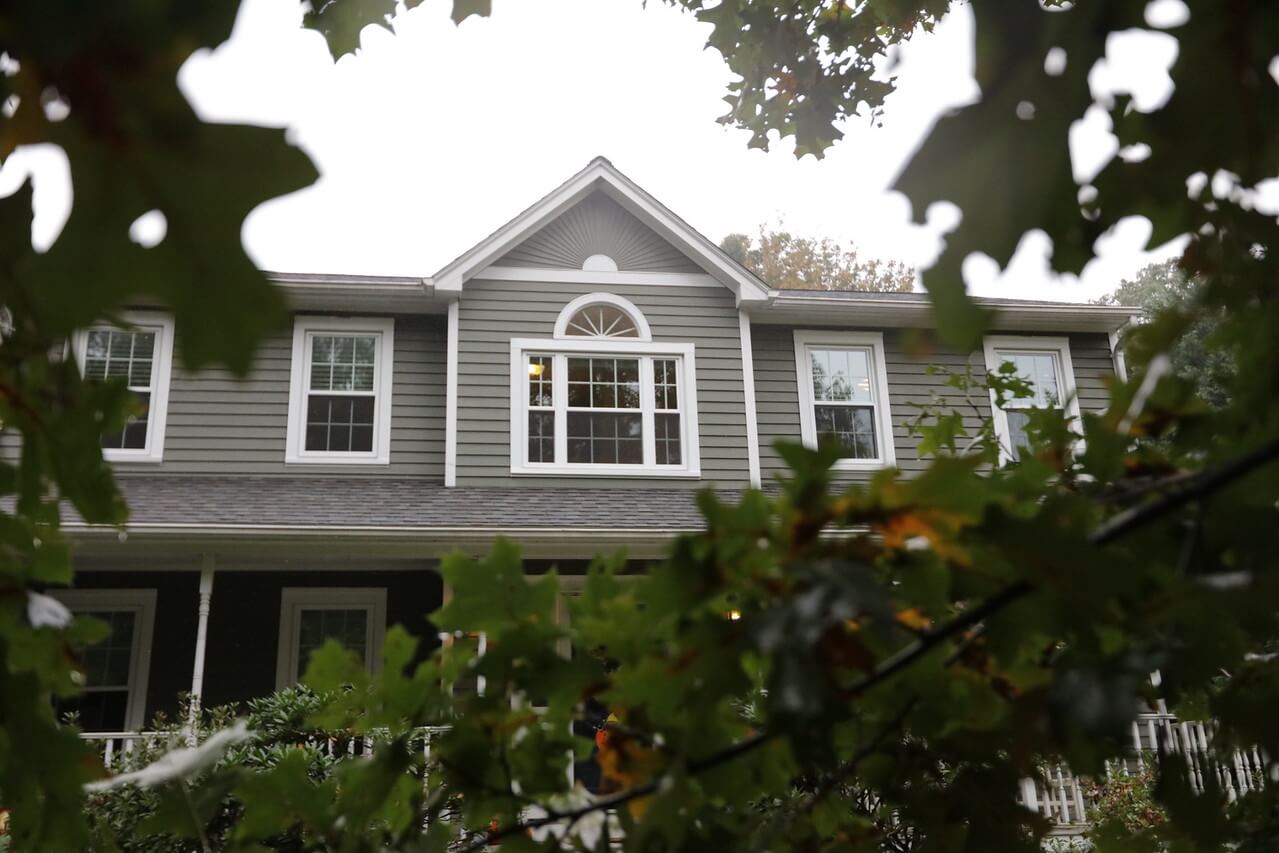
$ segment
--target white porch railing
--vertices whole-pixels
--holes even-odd
[[[164,732],[90,732],[81,734],[81,738],[96,746],[106,769],[113,770],[144,749],[165,745],[178,746],[182,745],[182,736]]]
[[[1121,774],[1142,772],[1147,766],[1158,762],[1157,751],[1182,756],[1186,763],[1192,789],[1199,794],[1206,790],[1206,781],[1215,777],[1217,785],[1230,801],[1265,784],[1266,762],[1260,751],[1254,748],[1236,750],[1227,757],[1218,756],[1212,747],[1214,725],[1206,722],[1179,722],[1172,715],[1161,713],[1141,714],[1132,725],[1132,750],[1126,758],[1106,762],[1106,779]],[[1026,807],[1039,813],[1063,830],[1082,829],[1088,822],[1088,809],[1091,805],[1086,780],[1076,777],[1063,763],[1045,765],[1037,776],[1023,780],[1020,799]]]
[[[1193,790],[1202,794],[1212,777],[1230,802],[1266,784],[1267,761],[1257,748],[1240,749],[1222,758],[1212,750],[1213,723],[1178,721],[1170,714],[1152,713],[1140,715],[1132,725],[1132,749],[1127,757],[1106,763],[1106,778],[1119,774],[1139,772],[1157,761],[1157,750],[1183,756]],[[1088,781],[1073,774],[1065,764],[1056,763],[1043,766],[1038,775],[1022,780],[1020,799],[1023,805],[1045,817],[1064,832],[1079,832],[1087,825],[1090,802]],[[84,739],[97,745],[105,767],[113,772],[144,752],[185,745],[182,735],[166,732],[107,732],[81,734]],[[307,740],[331,757],[372,758],[381,739],[377,734],[349,735],[314,735]],[[447,730],[444,726],[419,729],[412,743],[429,761],[432,738]]]
[[[180,733],[135,731],[131,732],[98,732],[82,733],[81,737],[95,746],[107,771],[117,771],[134,757],[141,758],[144,752],[153,753],[159,748],[167,749],[187,745],[186,737]],[[306,743],[312,744],[331,757],[373,757],[378,741],[386,738],[377,734],[367,735],[334,734],[330,735],[314,735],[306,739]],[[414,749],[421,749],[423,756],[429,760],[432,739],[445,730],[442,726],[417,729],[412,739]]]

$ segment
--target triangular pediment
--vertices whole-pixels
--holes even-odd
[[[703,269],[670,242],[659,235],[603,193],[596,191],[557,217],[496,262],[499,266],[582,270],[592,256],[604,256],[612,260],[619,271],[702,273]]]
[[[438,293],[460,292],[467,280],[486,271],[525,269],[560,270],[578,275],[637,277],[651,274],[692,275],[722,284],[736,293],[739,302],[767,301],[770,291],[760,280],[602,158],[595,159],[587,167],[437,273],[431,284]]]

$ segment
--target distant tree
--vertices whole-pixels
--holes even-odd
[[[1202,281],[1183,272],[1175,258],[1161,263],[1152,264],[1139,271],[1134,278],[1122,280],[1114,291],[1097,299],[1096,304],[1133,306],[1140,308],[1143,321],[1152,322],[1182,317],[1185,329],[1167,350],[1174,373],[1192,383],[1199,398],[1214,408],[1222,408],[1228,404],[1227,379],[1235,370],[1233,359],[1223,347],[1212,346],[1212,336],[1219,326],[1220,314],[1197,307]]]
[[[876,259],[862,259],[856,247],[845,247],[832,239],[797,236],[783,229],[773,230],[761,225],[756,240],[740,232],[727,235],[720,244],[721,249],[752,271],[772,287],[783,289],[895,292],[908,292],[913,289],[915,274],[914,269],[901,262]]]

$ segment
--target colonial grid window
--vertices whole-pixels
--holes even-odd
[[[823,442],[834,442],[840,446],[842,457],[835,467],[846,470],[866,470],[894,465],[895,459],[882,333],[795,331],[794,337],[800,408],[801,437],[807,446],[814,447]]]
[[[641,313],[630,302],[610,294],[591,294],[573,301],[562,312],[552,340],[512,340],[512,473],[650,474],[698,476],[694,349],[691,344],[656,344]]]
[[[58,591],[53,594],[77,616],[94,618],[106,624],[109,632],[103,640],[84,649],[79,657],[84,677],[83,693],[75,697],[58,701],[56,709],[60,718],[74,713],[81,729],[88,732],[121,732],[138,729],[144,724],[149,662],[156,593],[154,589],[78,589]]]
[[[280,635],[277,662],[277,687],[281,688],[297,683],[303,676],[312,653],[332,639],[356,654],[370,671],[375,671],[380,660],[386,620],[386,588],[307,588],[285,587],[281,593]]]
[[[985,339],[985,361],[988,372],[998,372],[1006,362],[1015,366],[1015,374],[1031,387],[1027,396],[1004,400],[1002,409],[997,406],[994,391],[991,395],[995,430],[1001,446],[1001,455],[1005,461],[1018,459],[1029,443],[1027,432],[1030,409],[1047,408],[1063,410],[1072,420],[1072,426],[1077,429],[1080,425],[1068,339],[1060,337],[1014,336],[992,336]]]
[[[106,459],[123,461],[161,461],[171,367],[172,319],[160,314],[134,312],[125,315],[126,326],[101,325],[89,328],[75,338],[74,350],[84,378],[94,381],[122,381],[133,395],[136,406],[121,429],[102,433],[101,442]]]
[[[295,326],[292,377],[286,462],[348,462],[389,463],[389,429],[390,425],[393,321],[383,319],[298,317]]]

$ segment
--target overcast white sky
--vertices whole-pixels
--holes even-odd
[[[938,115],[978,94],[971,76],[973,26],[969,9],[960,5],[932,35],[920,35],[901,52],[898,83],[881,128],[858,120],[824,159],[795,159],[787,142],[766,153],[746,148],[747,134],[717,125],[730,72],[718,54],[704,48],[708,28],[653,0],[496,0],[492,17],[451,24],[449,0],[430,0],[395,19],[396,34],[366,28],[360,53],[333,64],[319,35],[300,28],[301,5],[293,0],[245,0],[232,38],[218,49],[193,56],[179,77],[185,91],[205,119],[286,126],[324,174],[316,186],[259,207],[247,220],[243,237],[250,254],[263,268],[288,271],[429,275],[597,156],[602,154],[711,239],[781,219],[793,231],[856,243],[864,253],[926,266],[939,250],[939,232],[954,216],[931,216],[929,227],[912,226],[908,201],[886,188]],[[1002,275],[990,259],[971,259],[966,268],[970,287],[982,294],[1085,301],[1171,250],[1139,252],[1150,230],[1143,220],[1131,220],[1109,238],[1080,281],[1051,277],[1044,258],[1048,240],[1029,237]],[[1096,86],[1132,90],[1151,105],[1167,96],[1175,42],[1167,35],[1146,32],[1112,42],[1109,68],[1096,71]],[[35,239],[47,246],[62,225],[70,193],[57,152],[27,150],[15,154],[0,173],[0,193],[10,192],[27,171],[37,175]],[[1084,123],[1072,138],[1077,175],[1097,170],[1115,151],[1103,112]],[[1125,67],[1152,64],[1155,70],[1134,77]]]

